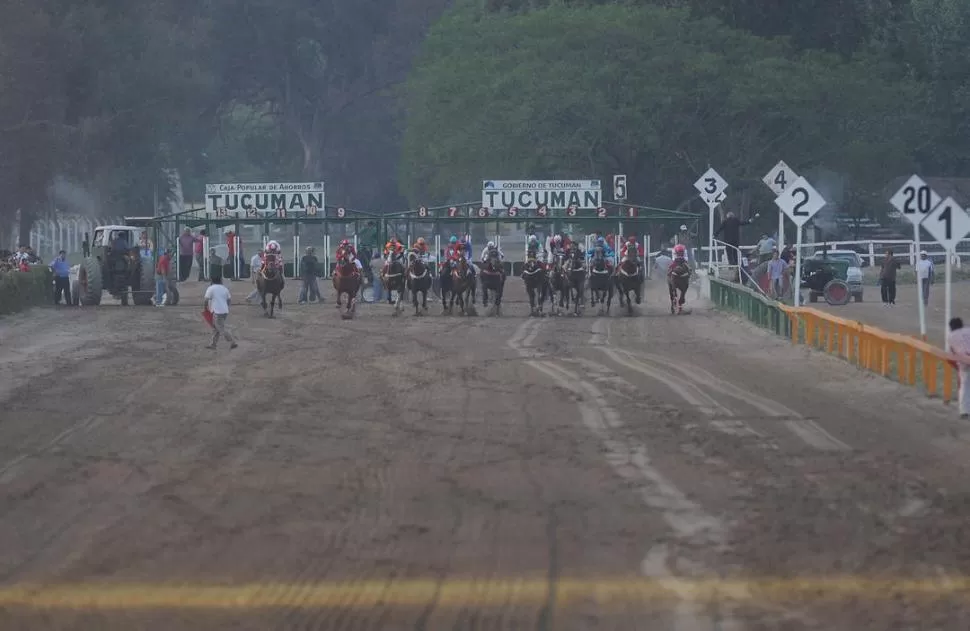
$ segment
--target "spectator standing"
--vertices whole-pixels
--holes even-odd
[[[916,268],[918,277],[921,283],[922,293],[921,298],[923,302],[924,306],[928,306],[928,301],[930,289],[930,285],[934,283],[935,277],[935,271],[933,263],[928,257],[926,250],[920,252],[920,258],[917,262]]]
[[[881,294],[882,301],[885,306],[895,306],[897,272],[899,268],[900,264],[893,256],[893,250],[887,250],[884,258],[881,264],[880,276]]]
[[[721,237],[721,240],[728,245],[727,250],[728,261],[730,265],[738,265],[738,255],[740,239],[740,227],[751,224],[751,222],[760,215],[756,214],[753,218],[746,220],[741,220],[737,218],[733,212],[728,212],[715,233],[714,234],[715,238]]]
[[[955,317],[950,320],[948,324],[950,331],[947,337],[947,346],[953,362],[958,369],[959,383],[959,411],[961,420],[970,418],[970,387],[967,382],[970,377],[970,329],[965,328],[961,318]]]
[[[66,252],[62,249],[49,266],[54,276],[54,304],[58,305],[60,301],[60,297],[63,292],[65,305],[71,305],[70,274],[70,265],[66,259]]]
[[[229,230],[226,234],[226,241],[228,249],[228,253],[230,269],[230,278],[234,280],[236,276],[235,269],[236,236],[233,230]]]
[[[155,307],[161,307],[165,305],[165,296],[170,268],[170,258],[167,250],[159,258],[156,264],[155,271],[155,281],[156,285],[155,298]]]
[[[195,238],[193,249],[195,257],[195,261],[198,271],[198,281],[204,281],[205,277],[204,260],[204,238],[206,235],[206,230],[202,230]]]
[[[213,278],[211,284],[207,289],[204,295],[204,309],[212,313],[213,317],[212,325],[214,330],[211,341],[207,348],[215,350],[221,335],[230,343],[230,349],[236,348],[238,345],[228,329],[227,321],[231,299],[230,291],[223,285],[221,276]]]
[[[300,265],[300,275],[302,282],[298,300],[298,304],[305,304],[308,302],[323,302],[317,282],[317,278],[319,262],[314,253],[314,248],[307,246],[305,255],[301,258]]]
[[[383,285],[381,276],[384,264],[379,252],[375,252],[373,257],[370,261],[370,267],[373,279],[372,284],[372,300],[375,302],[382,300]]]
[[[84,237],[82,243],[82,254],[84,258],[89,258],[91,254],[90,243],[90,237],[88,232],[84,232]]]
[[[776,247],[772,254],[772,258],[768,263],[768,267],[771,291],[774,298],[779,299],[785,295],[785,285],[784,281],[787,275],[789,265],[786,261],[780,258],[780,254]]]
[[[177,286],[178,278],[178,271],[172,263],[175,252],[175,248],[169,248],[167,252],[169,259],[169,267],[166,279],[166,294],[163,303],[170,306],[178,303],[178,290]]]
[[[209,278],[214,279],[217,277],[221,279],[223,275],[223,259],[217,255],[214,247],[211,247],[209,253]]]
[[[777,249],[776,241],[768,235],[763,233],[761,238],[758,243],[757,247],[758,249],[759,263],[774,260]]]
[[[185,282],[189,276],[191,269],[195,253],[195,246],[198,239],[191,231],[189,227],[185,227],[182,234],[178,237],[178,281]]]
[[[246,297],[245,301],[249,303],[260,296],[257,287],[257,278],[262,266],[262,252],[258,249],[251,259],[250,264],[250,274],[254,287],[253,291]]]

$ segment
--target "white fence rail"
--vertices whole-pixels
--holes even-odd
[[[86,232],[92,239],[94,230],[98,225],[124,224],[123,217],[107,217],[95,218],[76,216],[62,216],[55,219],[42,219],[35,222],[29,234],[29,243],[23,245],[30,245],[43,260],[48,261],[55,257],[60,250],[64,250],[70,254],[82,252],[82,244]],[[20,246],[19,239],[19,231],[15,229],[4,240],[2,247],[15,250]]]
[[[858,253],[868,266],[876,266],[879,260],[888,250],[892,250],[896,258],[901,258],[910,265],[915,265],[919,253],[913,240],[857,240],[855,241],[833,241],[809,243],[802,243],[802,255],[810,255],[824,248],[831,250],[852,250]],[[935,242],[921,242],[920,250],[927,252],[928,256],[936,261],[945,260],[946,252],[941,244]],[[964,258],[970,259],[970,238],[958,244],[958,251],[953,260],[954,265],[959,269]],[[715,243],[715,261],[722,264],[728,262],[726,244]],[[710,247],[702,246],[695,249],[698,254],[698,261],[702,264],[706,264]],[[740,252],[747,253],[757,249],[757,244],[739,246]]]

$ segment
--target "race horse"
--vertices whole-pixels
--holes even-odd
[[[427,299],[428,293],[431,288],[433,279],[428,266],[421,256],[411,252],[409,255],[409,263],[407,273],[407,286],[411,294],[416,317],[428,311]],[[421,310],[419,310],[418,293],[422,294]]]
[[[549,275],[549,293],[552,310],[554,314],[558,315],[559,311],[569,307],[570,294],[569,279],[564,266],[565,254],[557,251],[554,255],[552,269]],[[558,293],[558,310],[556,307],[556,297]]]
[[[402,305],[403,298],[407,290],[406,273],[404,259],[404,255],[392,254],[390,261],[386,269],[382,275],[382,280],[387,296],[388,304],[395,304],[393,315],[396,316],[403,310]],[[392,300],[392,292],[397,292],[397,301]]]
[[[458,261],[456,266],[451,272],[451,297],[448,309],[448,313],[452,313],[456,299],[458,303],[463,315],[474,315],[474,300],[476,280],[470,268],[470,264],[465,257],[461,257]]]
[[[266,254],[263,266],[258,270],[256,280],[256,287],[259,294],[264,315],[269,318],[273,318],[276,303],[282,311],[283,307],[281,295],[285,284],[283,274],[279,267],[274,254]],[[267,311],[266,295],[270,295],[269,307]]]
[[[634,293],[636,304],[642,304],[642,280],[640,264],[635,250],[629,249],[618,265],[614,276],[621,308],[626,304],[628,315],[633,316],[633,303],[630,299],[630,291]]]
[[[692,272],[687,262],[682,259],[673,261],[667,274],[667,280],[671,304],[670,309],[671,314],[678,314],[683,313],[683,308],[686,301],[685,295],[689,285],[690,277]],[[679,292],[679,299],[677,295]]]
[[[534,255],[530,254],[523,268],[522,275],[526,290],[528,294],[530,303],[530,317],[542,316],[544,303],[549,289],[547,276],[545,266],[539,262]]]
[[[480,274],[483,298],[483,308],[488,308],[489,292],[494,292],[494,307],[493,312],[496,316],[500,315],[501,305],[506,277],[501,260],[497,251],[492,251],[489,255],[487,260],[481,269]]]
[[[342,294],[347,294],[347,307],[345,312],[340,315],[344,319],[349,319],[354,316],[357,302],[357,295],[361,285],[361,274],[356,265],[354,258],[350,253],[345,253],[337,263],[333,277],[333,285],[336,295],[336,306],[339,310],[342,306]]]
[[[586,267],[585,255],[578,247],[574,247],[569,253],[568,258],[564,267],[567,275],[569,296],[567,298],[567,309],[569,298],[573,299],[574,307],[574,315],[581,315],[581,309],[585,304],[585,289],[587,272]]]
[[[589,280],[591,300],[591,306],[595,306],[600,303],[599,315],[609,315],[614,292],[614,283],[611,277],[611,271],[606,257],[601,248],[596,250],[590,262],[589,273]]]

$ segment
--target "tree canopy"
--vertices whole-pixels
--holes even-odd
[[[868,191],[881,186],[891,177],[914,166],[914,147],[923,143],[931,122],[914,104],[925,102],[926,87],[877,54],[859,54],[848,60],[835,53],[799,49],[790,38],[765,38],[726,25],[715,17],[698,18],[690,8],[604,3],[587,6],[551,6],[514,13],[483,11],[477,3],[467,3],[443,18],[429,34],[407,86],[407,115],[401,167],[402,186],[413,203],[472,194],[481,178],[609,177],[613,173],[630,173],[630,197],[673,208],[693,193],[690,184],[710,163],[730,180],[758,180],[781,157],[793,165],[824,167],[845,175]]]

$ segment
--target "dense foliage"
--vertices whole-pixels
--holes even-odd
[[[965,51],[957,44],[966,32],[968,5],[948,0],[889,0],[786,3],[752,0],[585,1],[581,0],[466,0],[437,23],[426,40],[408,84],[408,111],[401,172],[402,186],[412,201],[472,196],[480,178],[563,177],[607,177],[618,172],[631,174],[630,197],[674,208],[692,194],[691,183],[710,163],[735,184],[735,192],[748,183],[750,192],[730,198],[729,205],[771,204],[760,177],[780,158],[805,174],[828,173],[841,183],[838,202],[849,214],[877,216],[886,210],[884,188],[890,179],[914,169],[936,175],[964,175],[968,170],[962,96],[970,84]]]

